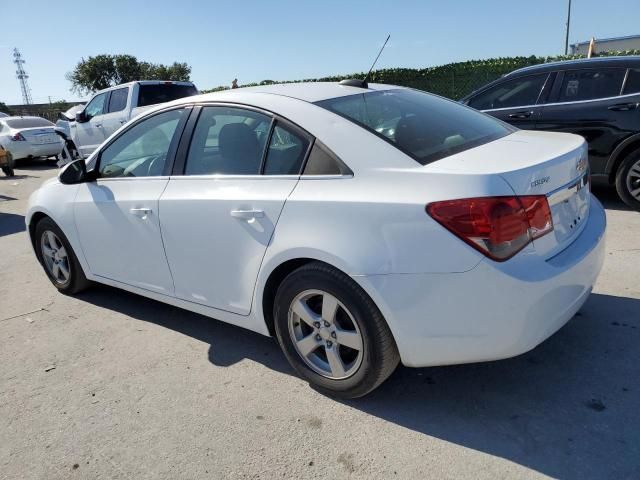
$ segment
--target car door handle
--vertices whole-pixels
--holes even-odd
[[[142,219],[146,219],[152,212],[152,209],[144,207],[140,208],[131,208],[130,211],[131,214],[142,217]]]
[[[122,119],[121,121],[120,119],[120,124],[125,124],[126,122],[126,120]]]
[[[265,214],[263,210],[257,210],[251,209],[249,210],[232,210],[230,213],[232,217],[237,218],[248,220],[259,218],[264,218]]]
[[[102,126],[102,124],[97,124],[97,123],[93,125],[97,128],[103,127]]]
[[[639,104],[637,103],[626,103],[622,104],[616,104],[608,107],[608,110],[617,111],[627,111],[632,110],[638,108]]]
[[[520,119],[530,118],[533,112],[531,111],[519,111],[521,112],[516,112],[508,115],[509,118]]]

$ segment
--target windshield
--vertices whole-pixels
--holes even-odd
[[[373,91],[316,102],[316,104],[348,119],[384,139],[423,165],[445,157],[489,142],[512,133],[515,129],[493,118],[457,103],[437,96],[409,89],[393,89],[395,90]]]
[[[198,94],[197,89],[192,85],[185,85],[169,83],[164,83],[162,84],[141,84],[139,92],[138,105],[139,107],[158,104],[167,102],[181,98]]]
[[[41,118],[34,117],[32,118],[20,118],[10,119],[6,120],[6,124],[11,128],[16,129],[46,127],[54,126],[54,124],[45,119]]]

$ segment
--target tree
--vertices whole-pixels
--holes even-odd
[[[89,94],[93,92],[123,83],[138,80],[159,80],[190,81],[191,68],[188,64],[175,62],[171,65],[155,64],[139,60],[131,55],[114,55],[104,54],[80,60],[72,72],[67,73],[66,78],[71,82],[73,91],[82,94]]]
[[[5,113],[10,115],[13,113],[4,102],[0,102],[0,112]]]

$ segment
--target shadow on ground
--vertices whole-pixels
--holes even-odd
[[[423,369],[399,368],[385,384],[365,398],[344,403],[348,406],[412,430],[491,455],[498,456],[550,476],[575,479],[640,478],[640,365],[638,353],[640,342],[640,300],[593,294],[578,315],[554,336],[529,353],[512,359],[487,363]],[[88,302],[126,314],[135,319],[160,325],[210,344],[209,360],[217,366],[228,366],[246,358],[259,362],[272,369],[288,374],[294,374],[273,340],[208,318],[108,287],[96,287],[81,297]],[[428,454],[416,451],[416,456]]]
[[[21,232],[25,230],[25,217],[22,215],[8,213],[4,213],[0,212],[0,236],[10,235],[16,233]]]

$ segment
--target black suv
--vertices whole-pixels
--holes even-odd
[[[593,180],[615,185],[619,195],[631,207],[640,210],[640,57],[606,57],[549,63],[523,68],[510,73],[465,97],[462,102],[522,129],[570,132],[583,136],[588,142],[590,167]]]

